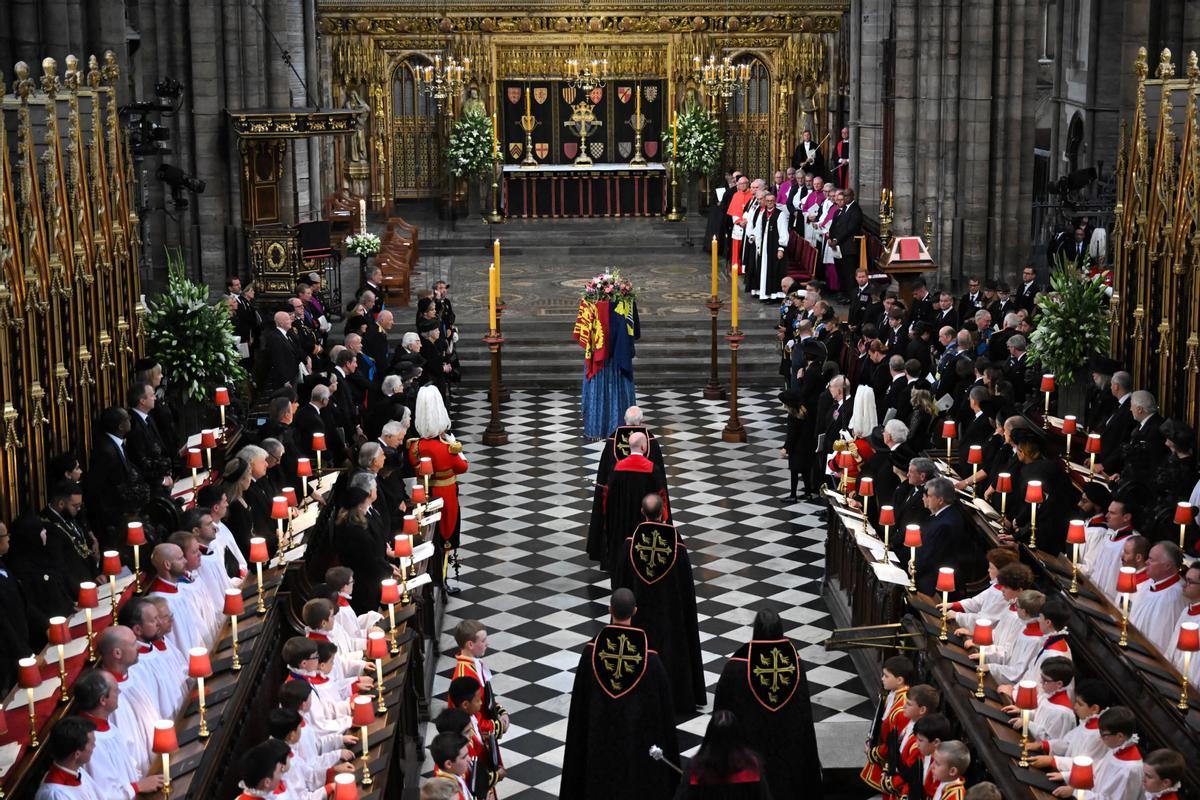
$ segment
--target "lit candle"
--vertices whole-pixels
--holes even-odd
[[[673,160],[677,159],[677,126],[678,116],[676,112],[673,112],[672,117],[672,156]]]
[[[635,88],[637,92],[637,96],[635,104],[635,116],[640,118],[640,113],[641,93],[640,84],[636,84]],[[635,119],[635,124],[641,120]]]
[[[500,238],[495,238],[493,246],[493,263],[496,270],[496,295],[499,296],[500,277],[501,265],[501,247]]]
[[[735,332],[738,327],[738,267],[736,263],[731,265],[731,293],[732,301],[731,312],[732,328]]]
[[[366,232],[366,202],[364,197],[359,199],[360,232]]]
[[[525,116],[531,116],[530,94],[530,90],[527,85],[525,93]]]
[[[493,112],[492,119],[493,145],[493,156],[494,160],[498,160],[500,156],[498,129],[498,123],[497,114]]]
[[[716,235],[712,236],[711,251],[711,296],[715,299],[718,295],[718,240]]]
[[[493,332],[497,330],[496,297],[496,267],[493,265],[489,267],[489,289],[488,293],[489,309],[489,331]]]

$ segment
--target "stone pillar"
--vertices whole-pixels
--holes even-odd
[[[872,216],[877,214],[880,189],[884,186],[883,163],[884,133],[883,128],[884,100],[884,41],[890,33],[892,12],[890,0],[852,0],[851,10],[845,32],[850,38],[850,84],[852,88],[850,100],[851,156],[853,168],[853,186],[865,211]]]

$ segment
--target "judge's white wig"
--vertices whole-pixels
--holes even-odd
[[[853,414],[850,424],[851,432],[857,437],[867,437],[878,424],[878,419],[874,389],[868,385],[861,385],[857,387],[854,399]]]
[[[440,391],[432,384],[421,388],[417,395],[415,411],[415,424],[418,434],[423,438],[435,438],[446,432],[450,426],[450,419]]]

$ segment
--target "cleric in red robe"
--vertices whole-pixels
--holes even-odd
[[[664,485],[666,484],[664,462],[659,442],[648,430],[644,424],[644,417],[641,408],[635,405],[628,408],[624,415],[624,425],[618,427],[604,443],[597,470],[594,489],[593,504],[589,524],[589,543],[592,539],[594,533],[602,538],[604,522],[604,499],[606,487],[616,463],[630,454],[629,437],[636,433],[641,433],[647,436],[649,447],[647,456],[654,464],[655,470]]]
[[[647,494],[658,494],[664,499],[660,521],[670,521],[669,499],[665,480],[655,469],[653,461],[647,457],[649,446],[648,437],[643,433],[634,433],[629,438],[630,455],[617,462],[605,487],[604,500],[604,524],[601,530],[594,526],[589,532],[587,543],[588,556],[600,562],[602,569],[609,572],[625,540],[644,519],[642,512],[642,501]]]

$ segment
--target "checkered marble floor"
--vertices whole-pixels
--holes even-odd
[[[457,400],[455,427],[472,467],[461,479],[463,518],[461,593],[448,602],[434,687],[433,715],[442,710],[453,663],[453,627],[462,619],[477,618],[487,626],[491,650],[484,660],[493,671],[496,690],[511,715],[512,728],[502,741],[509,777],[498,787],[504,800],[540,800],[557,797],[573,674],[581,646],[607,621],[608,579],[583,552],[601,443],[584,440],[577,393],[550,391],[538,393],[515,392],[503,411],[510,444],[490,449],[478,444],[490,411],[485,395],[469,393]],[[648,425],[661,442],[676,521],[688,546],[695,578],[701,645],[711,708],[712,692],[726,658],[747,639],[757,609],[770,603],[784,618],[806,664],[823,764],[836,767],[861,763],[861,745],[874,709],[845,653],[826,652],[821,645],[833,626],[820,593],[825,535],[819,508],[806,504],[782,505],[777,498],[787,492],[787,469],[778,451],[784,424],[772,389],[742,391],[738,409],[750,435],[745,445],[721,442],[728,405],[701,399],[700,393],[661,391],[638,397]],[[699,713],[679,724],[681,750],[690,756],[699,745],[710,715]],[[428,725],[426,744],[436,731]],[[432,768],[427,756],[423,774]]]

